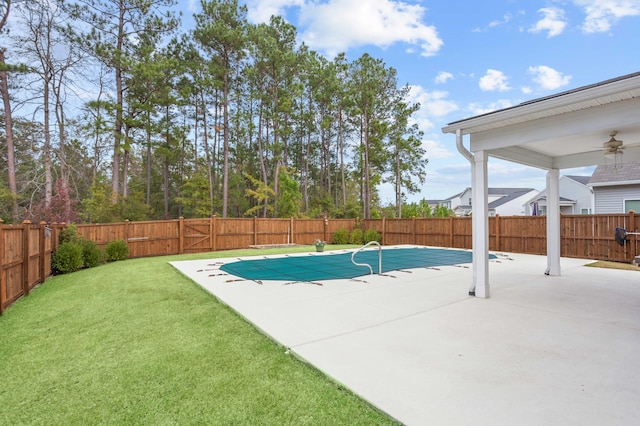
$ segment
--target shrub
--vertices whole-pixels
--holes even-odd
[[[333,244],[348,244],[349,242],[349,233],[347,229],[342,228],[337,230],[336,231],[333,236]]]
[[[354,244],[359,245],[363,244],[364,238],[364,234],[361,228],[355,228],[351,233],[350,238],[349,240],[350,244]]]
[[[83,267],[83,246],[78,242],[65,242],[60,244],[54,253],[53,253],[51,261],[53,272],[63,274],[73,272],[79,270]]]
[[[103,254],[95,242],[88,240],[81,240],[80,243],[82,247],[83,261],[85,269],[86,268],[94,267],[102,263]]]
[[[124,240],[120,239],[111,241],[106,245],[105,250],[105,257],[107,262],[110,262],[127,259],[129,254],[129,249],[127,244]]]
[[[371,241],[375,241],[379,243],[381,242],[381,234],[376,230],[372,228],[368,229],[364,232],[364,242],[367,243]]]
[[[77,234],[77,228],[75,224],[70,224],[61,230],[59,237],[59,243],[62,244],[68,242],[77,242],[79,238]]]

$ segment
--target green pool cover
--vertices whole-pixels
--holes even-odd
[[[369,267],[354,265],[351,260],[352,252],[347,253],[300,256],[293,256],[245,260],[225,264],[219,268],[232,275],[256,281],[271,280],[296,281],[319,281],[337,279],[347,279],[369,274]],[[397,270],[463,264],[472,262],[472,253],[464,250],[429,248],[402,248],[382,249],[382,273]],[[378,274],[378,249],[361,251],[354,256],[354,262],[371,265],[374,273]],[[496,258],[494,254],[489,258]]]

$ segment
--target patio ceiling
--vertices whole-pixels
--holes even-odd
[[[471,152],[486,151],[489,156],[545,169],[560,169],[603,164],[612,164],[613,160],[605,158],[602,146],[609,138],[612,131],[617,131],[616,139],[624,141],[622,162],[640,162],[640,72],[553,95],[525,102],[516,106],[453,122],[442,128],[443,133],[455,133],[459,130],[462,135],[469,135]]]

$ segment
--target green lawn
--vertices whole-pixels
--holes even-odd
[[[138,259],[117,262],[53,278],[10,307],[0,318],[0,425],[39,424],[47,425],[124,424],[174,425],[197,424],[347,425],[395,424],[392,420],[306,364],[285,353],[285,349],[271,340],[169,265],[168,261],[257,254],[256,249],[233,252]],[[309,251],[310,247],[260,250],[260,254]]]

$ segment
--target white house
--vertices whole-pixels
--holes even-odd
[[[640,212],[640,162],[629,163],[602,165],[597,166],[588,184],[593,189],[594,197],[594,213],[598,214],[611,213],[626,213],[633,209],[636,212]]]
[[[588,184],[591,176],[572,176],[567,175],[559,177],[560,211],[561,214],[592,214],[594,211],[594,202],[592,189]],[[538,215],[546,215],[547,211],[547,188],[526,202],[524,207],[525,211],[525,215],[533,215],[537,203]]]
[[[520,216],[525,215],[524,203],[540,191],[532,188],[488,188],[488,212],[489,216],[494,216],[498,215],[505,216]],[[472,204],[471,188],[466,188],[464,191],[447,199],[447,205],[455,212],[457,216],[466,216],[472,213],[473,209]]]

